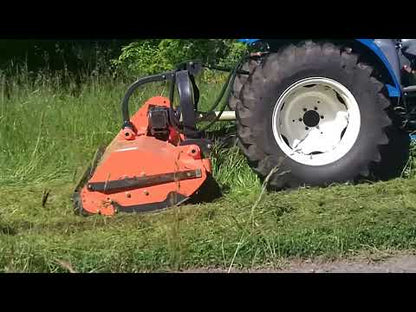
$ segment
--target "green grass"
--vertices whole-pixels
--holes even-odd
[[[75,86],[63,87],[58,79],[53,77],[47,83],[43,80],[32,85],[28,82],[18,85],[17,81],[24,80],[15,78],[7,89],[5,79],[0,76],[0,140],[1,144],[0,157],[1,170],[0,175],[0,185],[4,185],[46,182],[57,180],[72,181],[86,165],[93,155],[98,146],[108,144],[114,137],[120,129],[122,123],[120,102],[131,81],[126,82],[113,80],[109,77],[103,78],[88,77],[82,85],[74,91]],[[130,111],[134,112],[142,102],[155,95],[168,95],[168,89],[166,85],[158,86],[149,86],[137,91],[131,102]],[[201,97],[201,102],[207,105],[214,101],[214,97],[219,93],[218,86],[205,85],[209,92],[204,92]]]
[[[323,257],[327,259],[350,256],[363,252],[414,250],[416,243],[416,181],[413,156],[402,178],[387,182],[354,186],[348,185],[337,185],[327,188],[304,188],[297,191],[263,194],[261,185],[236,147],[225,149],[217,148],[213,154],[214,175],[224,191],[223,197],[211,203],[195,205],[187,205],[156,214],[142,215],[118,215],[112,218],[97,216],[86,218],[73,215],[70,197],[76,181],[93,156],[97,146],[111,142],[121,125],[120,101],[129,82],[93,77],[88,78],[79,88],[74,85],[61,85],[59,79],[31,81],[0,81],[0,272],[132,272],[169,271],[200,267],[242,268],[265,267],[280,267],[286,259],[297,258]],[[131,112],[145,99],[157,93],[168,94],[165,86],[147,87],[134,97]],[[203,84],[201,102],[208,107],[221,88],[213,84]],[[50,191],[47,204],[42,208],[42,193]]]
[[[362,251],[372,252],[383,250],[413,250],[416,246],[416,187],[413,179],[355,186],[336,186],[324,189],[301,189],[297,191],[267,194],[253,210],[259,194],[255,191],[244,196],[231,194],[210,204],[188,205],[156,214],[144,215],[119,215],[113,218],[97,216],[84,218],[73,215],[69,199],[72,189],[70,184],[60,184],[18,187],[3,187],[0,191],[3,206],[0,222],[0,267],[3,272],[63,272],[67,270],[60,262],[69,263],[72,269],[78,272],[136,272],[177,270],[199,267],[242,268],[279,267],[285,259],[319,257],[330,259],[355,255]],[[46,186],[52,191],[46,207],[41,206],[42,191]]]

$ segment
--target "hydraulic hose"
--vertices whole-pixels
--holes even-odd
[[[244,62],[249,56],[246,53],[240,60],[234,68],[227,79],[227,80],[222,89],[220,94],[216,100],[214,104],[209,110],[205,112],[200,112],[203,114],[208,114],[213,112],[218,106],[222,99],[223,99],[226,92],[227,90],[227,99],[231,91],[230,85],[231,86],[233,86],[236,78],[237,72],[239,72],[243,66]],[[214,125],[221,117],[227,105],[226,101],[224,101],[224,102],[220,108],[219,113],[214,120],[213,120],[207,125],[203,127],[200,131],[205,131]]]
[[[241,70],[242,65],[243,65],[245,60],[249,57],[248,54],[244,54],[243,56],[236,65],[228,77],[225,84],[223,86],[219,95],[213,105],[205,112],[200,112],[204,114],[213,112],[216,109],[223,98],[230,84],[231,79],[232,80],[231,85],[234,83],[237,72]],[[203,67],[216,69],[218,70],[225,71],[226,69],[224,68],[208,66]]]
[[[134,92],[141,86],[145,84],[162,81],[173,80],[175,76],[175,72],[166,72],[168,73],[159,74],[146,77],[140,79],[133,83],[128,89],[122,101],[121,107],[122,109],[123,124],[122,128],[128,127],[131,128],[132,126],[130,122],[129,106],[129,102],[130,98]]]

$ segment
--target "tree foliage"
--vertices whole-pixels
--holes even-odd
[[[113,62],[118,68],[126,73],[136,75],[141,75],[152,74],[173,69],[182,62],[191,60],[204,62],[204,64],[228,66],[233,66],[242,53],[245,51],[246,47],[243,43],[238,42],[232,39],[148,39],[144,40],[138,40],[133,42],[122,48],[121,56]]]

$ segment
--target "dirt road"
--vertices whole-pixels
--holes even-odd
[[[416,255],[397,255],[381,260],[376,261],[372,260],[342,260],[330,262],[308,261],[294,261],[287,264],[285,268],[280,270],[270,269],[236,270],[231,270],[232,273],[416,273]],[[187,270],[186,273],[227,273],[229,270],[217,269],[197,269],[193,270]]]

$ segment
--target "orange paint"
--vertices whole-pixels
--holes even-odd
[[[122,206],[130,206],[154,203],[164,201],[170,192],[176,192],[186,197],[193,195],[202,185],[211,171],[211,163],[209,159],[202,159],[200,147],[195,145],[178,146],[184,138],[171,127],[169,141],[161,141],[147,134],[148,120],[147,116],[149,105],[170,106],[169,99],[162,97],[155,97],[146,102],[143,106],[131,119],[134,129],[125,129],[121,131],[107,148],[92,177],[80,192],[83,209],[90,213],[99,213],[103,215],[112,215],[116,212],[112,202],[115,202]],[[197,169],[201,170],[201,177],[139,188],[112,192],[90,191],[87,187],[88,183],[111,181],[129,178],[155,175]]]

